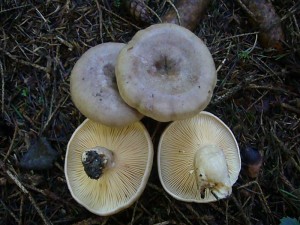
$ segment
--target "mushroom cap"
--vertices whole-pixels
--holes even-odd
[[[153,159],[153,146],[149,135],[145,127],[139,121],[124,127],[118,128],[109,127],[92,121],[87,118],[74,132],[68,144],[65,159],[65,174],[68,187],[74,199],[80,204],[93,213],[104,216],[116,213],[128,207],[137,200],[144,190],[151,171]],[[86,149],[91,149],[96,146],[100,146],[111,150],[114,157],[114,165],[106,170],[99,179],[90,179],[86,173],[82,164],[82,155]]]
[[[110,126],[125,126],[141,119],[143,115],[142,115],[137,111],[126,104],[119,94],[115,76],[115,65],[117,56],[125,44],[121,43],[104,43],[93,47],[86,51],[79,59],[76,63],[71,73],[70,82],[70,90],[72,99],[75,105],[83,115],[92,120]]]
[[[170,195],[179,200],[189,202],[194,202],[201,203],[214,201],[218,200],[212,192],[205,192],[205,197],[201,196],[195,175],[197,168],[194,167],[195,157],[200,151],[205,150],[204,154],[200,153],[201,158],[207,155],[208,159],[200,158],[201,163],[207,164],[201,166],[208,166],[210,172],[205,175],[213,175],[218,173],[223,174],[219,169],[226,168],[229,170],[224,173],[229,175],[228,181],[224,177],[215,177],[217,179],[225,180],[230,184],[226,184],[230,189],[227,195],[221,189],[220,193],[222,197],[228,196],[231,192],[231,186],[237,181],[241,166],[241,162],[239,148],[236,140],[233,134],[230,130],[219,118],[208,112],[202,111],[195,117],[171,123],[166,129],[161,136],[158,148],[158,167],[159,177],[163,187]],[[226,160],[225,164],[213,161],[210,157],[217,156],[216,159],[220,158],[222,155],[217,152],[209,151],[217,148],[211,148],[212,145],[222,150],[222,154],[224,155]],[[220,168],[214,167],[222,164]],[[214,179],[214,176],[208,178]]]
[[[188,118],[197,114],[206,107],[211,99],[217,78],[215,66],[211,53],[201,39],[187,29],[175,24],[164,23],[153,25],[137,32],[129,43],[123,48],[118,56],[116,66],[116,74],[117,82],[120,94],[127,104],[135,108],[141,113],[158,121],[164,122]]]

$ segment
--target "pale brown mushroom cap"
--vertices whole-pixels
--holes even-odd
[[[217,78],[215,66],[211,53],[201,39],[187,29],[177,25],[164,23],[153,25],[143,30],[138,31],[131,40],[121,51],[117,59],[116,70],[116,76],[120,94],[127,104],[135,108],[143,114],[156,120],[164,122],[188,118],[197,114],[207,106],[212,96]]]
[[[153,148],[151,139],[146,129],[141,122],[136,122],[130,125],[119,128],[112,128],[86,119],[76,130],[73,134],[68,144],[65,160],[65,174],[68,187],[74,199],[80,204],[93,213],[104,216],[116,213],[128,207],[136,201],[142,193],[145,187],[150,174],[153,160]],[[93,149],[98,146],[111,150],[113,158],[108,169],[107,167],[99,179],[91,179],[85,172],[82,162],[83,154],[88,149]]]
[[[241,167],[241,162],[238,144],[234,136],[230,130],[219,118],[208,112],[203,111],[196,116],[192,118],[171,123],[163,133],[160,139],[158,150],[158,170],[160,179],[163,186],[166,191],[175,198],[182,201],[199,203],[215,201],[219,199],[224,198],[231,194],[231,188],[238,178]],[[204,190],[204,197],[200,194],[198,179],[201,180],[202,174],[197,172],[202,166],[205,169],[203,174],[205,179],[210,182],[218,181],[224,185],[217,184],[213,189],[213,194],[209,188]],[[195,169],[195,162],[199,167]]]
[[[125,44],[121,43],[104,43],[93,47],[86,51],[79,59],[76,63],[71,73],[70,82],[70,90],[72,99],[75,105],[83,115],[90,119],[104,124],[110,126],[125,126],[131,123],[133,123],[141,119],[143,115],[126,104],[119,94],[115,76],[115,65],[117,56]]]

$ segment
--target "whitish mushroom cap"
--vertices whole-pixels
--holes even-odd
[[[188,118],[197,114],[207,106],[212,96],[214,88],[216,84],[217,76],[214,62],[210,52],[202,40],[189,30],[178,25],[165,23],[153,25],[143,30],[138,31],[131,40],[121,51],[117,59],[116,70],[116,77],[120,93],[125,102],[136,109],[143,114],[156,120],[164,122]]]
[[[75,105],[83,115],[90,119],[104,124],[110,126],[125,126],[141,119],[142,115],[137,111],[126,104],[119,94],[115,76],[115,67],[116,59],[118,54],[125,44],[119,43],[104,43],[93,47],[86,51],[79,59],[76,63],[71,73],[70,82],[70,90],[72,99]]]
[[[165,190],[176,199],[188,202],[195,202],[199,203],[215,201],[226,197],[231,194],[231,188],[238,178],[241,167],[241,162],[238,144],[234,136],[230,130],[222,121],[212,114],[204,111],[203,111],[196,116],[192,118],[171,123],[162,134],[158,148],[158,169],[161,182]]]
[[[68,187],[74,199],[80,204],[90,211],[98,215],[110,215],[118,212],[128,207],[137,200],[143,191],[150,174],[153,160],[153,148],[151,140],[147,131],[141,122],[136,122],[123,128],[112,128],[86,119],[76,130],[73,134],[68,144],[65,160],[65,174]],[[99,179],[91,179],[86,173],[81,161],[87,157],[85,153],[87,149],[94,149],[97,145],[110,150],[113,156],[113,160],[109,168],[106,168]]]

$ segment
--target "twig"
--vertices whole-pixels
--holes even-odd
[[[12,174],[10,170],[5,170],[5,172],[11,179],[21,190],[25,195],[27,195],[30,201],[36,210],[38,214],[46,225],[52,225],[52,223],[45,217],[40,209],[36,203],[34,199],[28,191],[22,184],[18,179],[17,177]],[[0,161],[0,164],[3,165],[3,162]]]
[[[293,157],[291,157],[291,161],[294,166],[298,171],[300,174],[300,166],[299,165]]]
[[[152,183],[148,183],[147,186],[148,186],[156,191],[160,193],[164,193],[163,189],[158,187],[158,186]]]
[[[238,3],[247,13],[254,21],[256,21],[256,17],[255,16],[248,8],[241,0],[236,0]]]
[[[5,82],[3,68],[1,60],[0,62],[0,66],[1,82],[1,86],[2,90],[1,95],[1,103],[2,101],[1,109],[2,115],[4,112],[4,101],[5,97],[4,99],[5,95]]]
[[[94,218],[90,218],[83,220],[79,222],[74,223],[71,225],[81,225],[96,224],[105,225],[107,222],[109,218],[110,217],[104,217],[104,218],[101,224],[100,223],[100,218],[98,217]]]
[[[56,38],[59,42],[69,48],[67,49],[70,51],[72,51],[74,47],[70,42],[69,42],[65,40],[57,35]]]
[[[168,221],[164,221],[164,222],[153,224],[154,225],[167,225],[171,223]]]
[[[269,92],[267,91],[265,91],[262,95],[253,102],[246,110],[247,112],[249,110],[260,101],[261,101],[261,99],[265,97]]]
[[[6,56],[7,55],[10,58],[18,63],[29,66],[31,66],[39,70],[41,70],[47,73],[47,74],[50,73],[50,69],[46,67],[41,66],[37,64],[28,62],[21,59],[19,59],[15,56],[4,50],[5,49],[0,48],[0,51],[4,52]]]
[[[279,178],[280,176],[280,178],[284,184],[288,186],[293,192],[296,190],[295,188],[291,183],[281,171]]]
[[[243,210],[242,206],[241,205],[233,194],[232,194],[231,198],[232,198],[238,209],[239,209],[244,220],[244,223],[247,225],[251,225],[251,222],[248,217]]]
[[[162,20],[158,14],[151,8],[146,4],[145,3],[145,7],[154,15],[158,18],[160,24],[161,22],[162,24]]]
[[[20,225],[24,224],[22,222],[23,213],[24,203],[24,198],[25,200],[24,195],[22,195],[21,198],[20,208],[19,217],[20,218],[19,221],[19,225]]]
[[[178,11],[176,7],[173,3],[172,1],[168,0],[167,1],[172,7],[176,13],[178,21],[178,24],[181,26],[182,25],[181,20],[181,18]]]
[[[96,5],[99,13],[99,29],[101,42],[103,42],[103,18],[102,11],[99,4],[98,0],[95,0]]]
[[[69,96],[68,95],[64,98],[66,99],[61,99],[57,106],[54,110],[49,116],[45,124],[41,130],[40,133],[41,134],[45,131],[53,117],[56,113],[59,108],[68,100]]]
[[[209,206],[210,206],[215,210],[225,216],[229,219],[233,220],[231,221],[239,222],[237,219],[229,214],[227,214],[220,208],[216,205],[214,204],[216,203],[210,203]]]
[[[188,224],[193,225],[193,223],[187,218],[183,212],[181,212],[181,210],[176,207],[178,206],[174,205],[173,204],[173,208],[185,219]]]
[[[105,8],[104,6],[100,5],[100,8],[107,12],[116,17],[124,22],[125,22],[129,24],[139,30],[142,29],[129,21],[123,18],[111,11]]]
[[[231,36],[227,37],[217,40],[217,42],[225,41],[225,40],[241,37],[251,35],[256,35],[260,33],[258,32],[251,32],[249,33],[245,33]]]
[[[202,216],[193,208],[191,204],[185,204],[186,208],[190,210],[189,211],[195,215],[198,221],[199,219],[203,224],[207,225],[209,224],[205,221],[207,220],[211,219],[210,220],[214,217],[205,215]]]
[[[255,75],[250,75],[249,77],[245,78],[246,79],[242,82],[241,82],[232,88],[230,89],[224,94],[220,96],[216,96],[211,102],[211,105],[216,105],[232,97],[233,96],[248,85],[249,84],[254,82],[257,78]]]
[[[260,85],[251,84],[246,88],[249,89],[259,89],[266,90],[275,91],[282,92],[288,95],[298,96],[298,94],[289,91],[279,87],[268,86],[264,86]]]
[[[1,9],[0,14],[3,13],[15,10],[27,7],[31,6],[31,4],[27,4],[27,5],[20,6],[11,8],[9,9],[2,10]]]
[[[137,206],[138,201],[136,201],[134,207],[131,220],[130,225],[133,225],[135,218],[135,217]]]
[[[11,141],[9,148],[3,160],[4,164],[5,163],[11,152],[13,148],[14,143],[18,129],[18,127],[16,123],[15,124],[15,128],[12,140]]]
[[[225,57],[222,61],[221,63],[216,70],[217,74],[220,70],[224,65],[227,60],[227,58],[231,49],[231,41],[227,50],[226,56]]]
[[[14,219],[17,223],[21,223],[20,222],[19,220],[13,212],[13,210],[12,212],[0,198],[0,202],[6,210],[6,211],[10,212],[9,213]]]
[[[290,105],[285,103],[282,103],[280,104],[282,108],[286,109],[295,113],[300,114],[300,109],[298,109]]]
[[[264,207],[266,212],[270,215],[272,215],[272,212],[268,205],[267,201],[261,188],[258,182],[256,181],[251,181],[246,184],[239,187],[238,188],[238,189],[245,188],[251,185],[255,184],[257,187],[259,191],[259,195],[258,196]],[[272,217],[271,216],[272,224],[275,224],[274,218]]]

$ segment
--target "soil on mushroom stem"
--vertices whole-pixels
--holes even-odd
[[[77,59],[90,47],[107,41],[128,42],[137,31],[149,25],[137,22],[127,14],[122,6],[118,7],[108,1],[76,1],[49,1],[45,2],[11,1],[0,2],[0,77],[1,81],[0,96],[1,107],[0,140],[0,224],[187,224],[280,224],[279,220],[284,217],[298,218],[300,211],[300,185],[299,181],[300,165],[300,119],[300,108],[299,53],[295,47],[299,42],[299,18],[295,1],[290,0],[273,2],[278,14],[281,18],[286,40],[284,52],[279,53],[275,50],[264,50],[256,41],[257,30],[250,28],[246,15],[235,1],[212,1],[203,19],[194,32],[205,41],[213,55],[218,71],[218,81],[212,102],[206,110],[218,116],[234,131],[242,152],[248,146],[259,150],[264,160],[257,178],[252,179],[242,172],[234,188],[230,199],[204,205],[180,202],[167,195],[159,181],[155,159],[148,185],[138,202],[128,209],[116,215],[108,217],[100,217],[93,215],[74,201],[67,187],[63,171],[66,146],[71,135],[84,118],[74,106],[69,95],[69,74]],[[53,167],[48,170],[37,171],[21,169],[18,164],[27,150],[26,142],[33,136],[45,137],[59,155]],[[159,138],[167,123],[160,123],[145,117],[143,122],[149,131],[156,149]],[[152,9],[160,16],[170,5],[161,0],[151,2]]]

